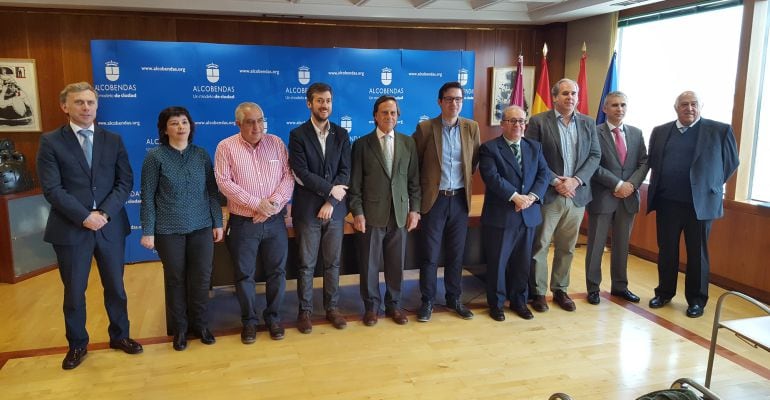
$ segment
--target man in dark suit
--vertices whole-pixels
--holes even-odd
[[[387,316],[401,326],[409,321],[400,304],[407,231],[415,229],[420,218],[419,210],[421,198],[418,159],[413,139],[394,130],[400,114],[396,99],[391,96],[381,96],[374,102],[373,113],[376,127],[374,131],[353,142],[352,153],[351,184],[348,194],[351,212],[354,218],[354,229],[359,232],[360,246],[358,251],[360,269],[360,289],[365,308],[363,321],[366,326],[376,325],[381,301],[379,287],[379,265],[384,263],[384,270],[386,290],[384,302]]]
[[[623,123],[627,105],[627,97],[623,92],[615,91],[606,95],[603,110],[607,117],[607,122],[597,126],[601,149],[601,162],[592,179],[592,199],[587,208],[589,217],[587,250],[585,265],[586,271],[587,301],[591,304],[599,304],[600,300],[599,291],[602,278],[601,264],[608,232],[612,227],[611,278],[611,294],[632,302],[639,302],[639,298],[628,289],[627,266],[629,241],[635,215],[639,210],[639,194],[638,189],[644,180],[649,169],[647,162],[647,151],[641,130]]]
[[[708,298],[709,270],[708,242],[712,221],[723,216],[723,186],[739,165],[736,144],[732,129],[729,125],[699,117],[702,106],[695,92],[685,91],[677,97],[674,107],[677,114],[677,120],[654,128],[651,135],[649,150],[649,163],[652,173],[648,194],[648,213],[656,210],[657,239],[659,248],[658,265],[659,283],[649,304],[650,308],[659,308],[667,304],[676,293],[680,235],[684,232],[687,255],[685,286],[685,295],[688,305],[686,316],[693,318],[702,317]]]
[[[143,347],[129,337],[129,322],[127,312],[127,298],[123,283],[125,238],[131,231],[124,205],[133,184],[133,175],[121,137],[94,124],[98,105],[96,93],[91,84],[80,82],[67,85],[60,93],[60,106],[69,119],[69,123],[42,136],[37,157],[37,169],[43,193],[51,208],[43,240],[52,244],[56,253],[64,289],[63,308],[69,349],[62,363],[62,369],[75,369],[86,357],[89,338],[86,328],[86,302],[85,295],[92,260],[95,256],[104,292],[104,301],[109,321],[110,347],[131,354],[142,353]]]
[[[461,302],[461,288],[462,266],[472,194],[472,176],[478,164],[478,150],[480,142],[479,128],[477,122],[459,116],[463,103],[463,91],[459,82],[447,82],[439,90],[437,99],[442,113],[435,118],[420,122],[412,136],[415,142],[420,163],[420,179],[422,195],[421,214],[422,212],[421,233],[423,257],[420,273],[420,286],[422,303],[417,313],[417,320],[423,322],[430,321],[437,287],[437,265],[442,246],[445,250],[444,265],[444,277],[446,306],[465,319],[472,319],[473,313]]]
[[[590,180],[599,165],[601,153],[594,120],[575,111],[578,99],[578,86],[573,80],[563,78],[551,88],[554,110],[534,115],[526,129],[525,136],[541,143],[545,159],[555,176],[546,191],[541,210],[544,221],[537,228],[533,250],[533,273],[530,280],[530,290],[533,302],[532,306],[535,311],[544,312],[549,309],[544,296],[549,288],[547,257],[551,241],[554,245],[554,254],[550,285],[554,301],[565,311],[574,311],[576,306],[567,293],[573,255],[586,204],[591,200]]]
[[[550,173],[539,142],[523,137],[526,121],[526,112],[518,106],[510,106],[503,110],[502,136],[484,143],[480,150],[480,173],[486,187],[481,219],[484,250],[487,266],[487,298],[490,316],[497,321],[505,321],[503,309],[506,298],[510,301],[510,309],[524,319],[532,319],[533,315],[527,306],[531,253],[535,227],[541,223],[540,202],[544,195],[550,179]]]
[[[348,324],[337,308],[338,299],[340,259],[344,229],[344,219],[348,212],[345,199],[350,175],[350,162],[351,152],[348,131],[329,121],[332,110],[332,88],[326,83],[314,83],[306,90],[307,105],[311,112],[310,119],[290,132],[289,145],[289,162],[297,183],[294,187],[291,215],[299,249],[299,268],[298,289],[299,305],[297,328],[301,333],[310,333],[312,329],[311,317],[313,310],[312,296],[314,271],[320,254],[323,271],[323,301],[327,319],[336,329],[344,329]]]

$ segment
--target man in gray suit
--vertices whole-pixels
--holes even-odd
[[[648,213],[656,209],[657,240],[659,248],[658,265],[659,283],[655,290],[655,297],[649,301],[650,308],[660,308],[670,302],[676,292],[679,257],[680,235],[684,232],[687,255],[685,286],[685,295],[688,305],[686,316],[693,318],[702,317],[708,298],[709,269],[708,242],[712,220],[723,217],[723,186],[737,168],[739,163],[736,144],[732,129],[729,125],[699,117],[702,105],[694,91],[685,91],[677,97],[674,107],[677,114],[677,120],[664,124],[653,129],[650,140],[649,153],[649,164],[652,172],[648,195]]]
[[[405,257],[407,232],[416,228],[420,215],[421,194],[417,153],[414,139],[394,130],[400,114],[396,99],[391,96],[381,96],[374,102],[373,113],[376,127],[374,131],[356,140],[352,147],[351,181],[349,191],[349,207],[354,218],[354,229],[359,232],[360,291],[365,306],[364,325],[371,326],[377,324],[378,312],[381,301],[379,287],[379,265],[384,264],[386,290],[384,302],[387,316],[401,326],[409,321],[400,306],[400,299]]]
[[[591,304],[599,304],[600,300],[599,291],[602,278],[601,264],[608,232],[612,227],[611,278],[611,294],[635,303],[641,300],[628,289],[627,264],[629,240],[635,216],[639,212],[640,196],[638,190],[648,173],[647,152],[641,129],[623,123],[627,105],[627,97],[623,92],[615,91],[606,95],[603,110],[607,116],[607,122],[597,126],[602,155],[600,164],[592,179],[592,200],[587,207],[589,217],[587,250],[585,263],[586,271],[587,301]]]
[[[547,255],[552,241],[555,249],[550,286],[555,302],[565,311],[574,311],[576,306],[567,293],[573,255],[586,204],[591,200],[590,181],[599,164],[601,153],[594,120],[587,116],[580,114],[575,110],[578,100],[578,86],[573,80],[563,78],[551,88],[554,110],[541,113],[532,117],[525,133],[526,137],[540,142],[546,160],[554,176],[545,194],[542,207],[543,223],[537,227],[533,249],[533,272],[530,276],[530,292],[532,296],[532,309],[543,313],[549,309],[544,297],[548,287],[548,274]]]

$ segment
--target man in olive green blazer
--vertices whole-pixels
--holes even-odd
[[[381,302],[379,287],[379,264],[384,263],[386,291],[384,300],[386,315],[399,324],[404,325],[409,321],[399,305],[405,257],[407,231],[415,229],[420,218],[419,210],[421,197],[418,161],[415,144],[412,138],[394,131],[400,113],[396,99],[391,96],[382,96],[375,101],[373,112],[376,128],[373,132],[356,140],[352,147],[351,181],[349,191],[349,207],[354,218],[354,225],[359,241],[360,289],[365,308],[364,323],[369,327],[377,323],[377,315]]]

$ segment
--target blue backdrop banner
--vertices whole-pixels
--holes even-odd
[[[186,107],[196,124],[195,143],[207,149],[212,157],[219,141],[238,132],[233,111],[240,102],[251,101],[258,103],[264,111],[268,132],[277,135],[287,142],[290,130],[310,118],[305,96],[308,85],[318,81],[330,84],[334,90],[331,120],[348,129],[352,141],[374,130],[372,107],[375,99],[382,95],[393,95],[399,102],[401,114],[397,130],[410,135],[419,121],[438,115],[437,92],[444,82],[459,81],[463,86],[465,99],[462,115],[471,118],[473,110],[474,53],[467,51],[384,50],[339,48],[307,48],[199,43],[93,40],[91,45],[95,87],[99,95],[98,121],[100,125],[123,136],[134,173],[134,188],[126,205],[133,230],[126,244],[126,263],[157,259],[157,255],[140,246],[141,229],[139,215],[141,166],[147,151],[158,144],[157,116],[162,109],[174,105]]]

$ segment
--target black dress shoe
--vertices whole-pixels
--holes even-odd
[[[253,344],[256,340],[256,332],[257,330],[255,325],[247,325],[243,327],[241,334],[241,340],[243,344]]]
[[[518,306],[512,305],[511,310],[523,319],[528,320],[532,319],[535,317],[534,316],[527,306],[525,305]]]
[[[200,330],[199,334],[200,340],[203,344],[210,345],[214,344],[217,341],[211,331],[207,328],[204,328]]]
[[[588,293],[587,298],[588,303],[593,304],[591,305],[596,305],[600,303],[600,298],[599,291],[592,291]]]
[[[87,354],[87,350],[84,346],[83,348],[78,348],[70,349],[67,353],[62,363],[62,368],[65,370],[70,370],[75,368],[81,364]]]
[[[186,349],[187,347],[187,342],[186,333],[182,332],[178,332],[173,338],[173,346],[174,350],[178,351],[182,351]]]
[[[654,309],[663,307],[664,306],[669,303],[671,299],[667,299],[660,296],[654,296],[649,302],[649,307]]]
[[[423,301],[420,307],[417,312],[417,321],[422,322],[427,322],[431,319],[433,308],[432,302],[428,301]]]
[[[285,335],[285,331],[284,329],[279,323],[275,322],[270,322],[268,326],[268,328],[270,335],[271,339],[276,340],[281,340],[283,339]]]
[[[460,301],[456,299],[447,300],[447,307],[454,311],[462,318],[468,320],[473,318],[474,314]]]
[[[490,317],[496,321],[500,322],[505,321],[505,315],[503,309],[495,307],[493,307],[489,309],[489,313]]]
[[[626,289],[622,291],[613,291],[612,290],[611,295],[615,296],[620,297],[630,302],[637,303],[640,301],[640,298],[629,290],[627,289]]]
[[[687,308],[686,313],[687,317],[693,318],[697,318],[702,316],[704,313],[704,307],[696,304],[697,305],[691,305]]]
[[[532,305],[533,309],[538,312],[544,312],[548,311],[549,307],[546,301],[546,299],[544,295],[535,295],[533,296]]]
[[[143,352],[143,348],[141,344],[132,339],[128,338],[125,338],[117,340],[111,340],[109,346],[110,348],[120,350],[128,354],[139,354]]]

